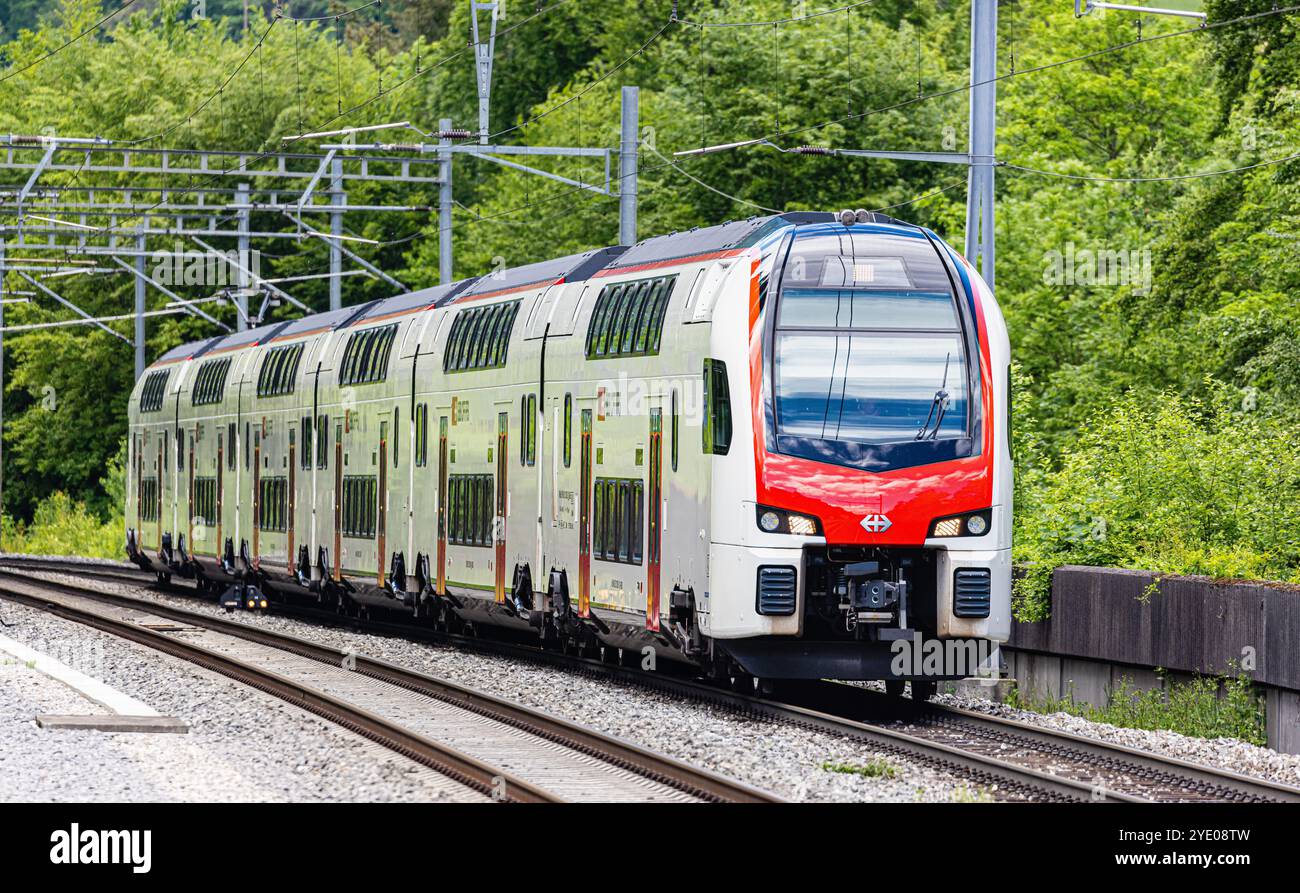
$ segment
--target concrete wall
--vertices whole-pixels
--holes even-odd
[[[1076,700],[1101,705],[1124,676],[1138,689],[1161,686],[1154,669],[1163,668],[1175,679],[1196,674],[1235,674],[1234,666],[1244,668],[1265,690],[1269,745],[1283,752],[1300,753],[1300,587],[1258,583],[1221,582],[1199,577],[1158,577],[1147,572],[1068,566],[1055,571],[1050,621],[1013,624],[1010,642],[1003,650],[1008,670],[1024,691],[1055,699],[1072,693]],[[1151,583],[1158,582],[1158,592],[1143,599]]]

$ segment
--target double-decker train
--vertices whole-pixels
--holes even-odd
[[[508,627],[548,645],[629,649],[696,664],[711,674],[764,680],[811,678],[914,680],[914,691],[970,669],[898,657],[904,646],[997,644],[1010,632],[1012,464],[1008,441],[1009,347],[1003,318],[988,286],[965,260],[931,231],[877,214],[847,211],[758,217],[587,252],[180,346],[150,365],[132,393],[126,514],[128,557],[157,574],[191,576],[230,604],[264,608],[269,600],[311,599],[348,612],[385,610],[456,628]]]

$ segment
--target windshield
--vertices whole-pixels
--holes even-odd
[[[968,357],[958,309],[945,269],[926,238],[847,230],[838,233],[796,238],[783,271],[774,334],[775,430],[786,452],[828,454],[827,442],[875,445],[955,440],[969,437]]]

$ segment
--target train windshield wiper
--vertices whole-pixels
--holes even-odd
[[[925,421],[915,436],[915,440],[936,440],[950,401],[950,396],[946,389],[946,384],[951,356],[951,351],[946,355],[944,371],[940,386],[934,394],[930,409]],[[933,420],[933,428],[930,427]]]

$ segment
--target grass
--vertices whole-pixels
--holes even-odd
[[[1236,676],[1198,676],[1188,682],[1175,682],[1160,672],[1164,688],[1144,690],[1135,688],[1126,676],[1110,694],[1106,706],[1100,707],[1075,701],[1072,693],[1059,699],[1038,699],[1014,689],[1007,701],[1012,706],[1041,713],[1064,712],[1090,720],[1127,728],[1170,731],[1197,738],[1232,738],[1262,746],[1266,745],[1266,728],[1262,697],[1256,691],[1250,678],[1243,673]]]
[[[897,770],[893,765],[882,759],[873,759],[862,765],[831,761],[823,762],[821,768],[825,771],[841,774],[849,774],[869,778],[894,778],[897,774]]]

